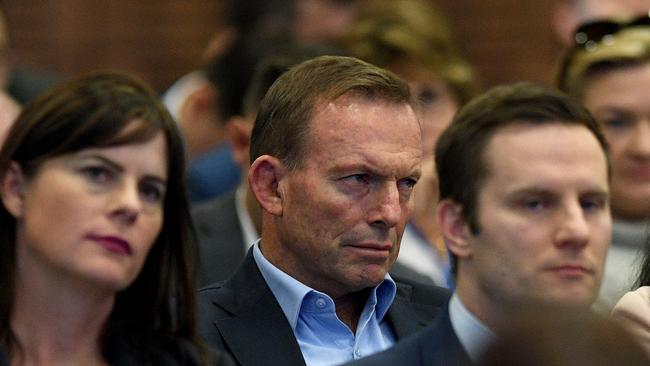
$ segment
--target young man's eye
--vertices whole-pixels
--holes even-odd
[[[601,209],[605,207],[607,203],[606,199],[583,199],[580,204],[581,204],[582,209],[586,211],[596,211]]]

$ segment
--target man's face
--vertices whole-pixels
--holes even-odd
[[[516,124],[499,130],[488,144],[484,156],[488,174],[480,189],[477,199],[479,234],[468,234],[468,243],[471,253],[459,261],[468,268],[471,296],[492,308],[510,309],[528,303],[575,308],[588,308],[595,299],[601,282],[603,265],[610,239],[611,220],[608,202],[608,180],[605,155],[593,134],[584,126],[551,123],[543,125]]]
[[[422,155],[420,127],[413,111],[409,105],[367,100],[359,97],[345,95],[333,101],[317,103],[306,142],[303,166],[286,174],[278,183],[278,191],[282,198],[282,216],[278,219],[278,241],[283,252],[275,263],[278,267],[312,288],[325,292],[334,298],[378,284],[396,259],[403,230],[412,208],[411,194],[415,183],[419,179]]]

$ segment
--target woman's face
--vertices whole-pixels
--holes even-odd
[[[422,127],[423,152],[425,157],[432,156],[435,146],[436,141],[442,132],[449,124],[454,114],[458,108],[458,104],[451,90],[444,80],[440,78],[427,68],[421,64],[413,61],[405,60],[399,60],[387,66],[387,68],[399,76],[408,83],[411,90],[411,94],[421,103],[418,112]]]
[[[15,165],[5,179],[3,193],[5,206],[17,218],[17,274],[32,275],[90,285],[94,288],[116,291],[126,288],[134,281],[141,269],[149,251],[161,230],[163,219],[163,205],[167,181],[167,157],[165,137],[160,133],[149,141],[107,148],[90,148],[46,160],[27,182]]]
[[[612,166],[611,199],[612,213],[616,219],[638,220],[650,217],[650,62],[642,65],[614,70],[595,77],[586,84],[583,102],[601,124],[611,148]]]

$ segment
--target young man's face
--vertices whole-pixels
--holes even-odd
[[[595,299],[600,285],[605,257],[610,239],[611,221],[608,199],[608,175],[605,155],[594,135],[584,126],[549,123],[544,125],[516,124],[500,129],[488,143],[484,156],[488,175],[479,188],[477,202],[479,233],[473,236],[466,227],[469,255],[460,259],[460,276],[467,276],[459,280],[472,298],[493,308],[509,309],[523,304],[536,303],[565,306],[572,308],[588,308]]]

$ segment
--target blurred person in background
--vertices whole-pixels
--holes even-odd
[[[423,175],[415,189],[415,207],[412,218],[407,225],[402,239],[400,253],[397,262],[426,276],[439,286],[450,287],[453,282],[446,248],[436,222],[435,208],[438,196],[438,190],[433,152],[439,135],[450,122],[457,109],[474,95],[477,90],[474,72],[459,51],[449,23],[443,14],[428,1],[422,0],[370,0],[360,5],[359,14],[341,40],[342,47],[351,55],[392,71],[408,83],[412,94],[418,101],[416,112],[422,125],[423,143]]]
[[[255,63],[260,59],[268,42],[274,43],[273,39],[284,39],[288,44],[327,43],[340,36],[355,15],[358,4],[364,0],[273,0],[269,1],[245,0],[227,2],[226,7],[226,25],[218,30],[209,42],[203,56],[205,67],[184,76],[165,93],[163,100],[179,123],[190,155],[191,162],[188,172],[188,188],[192,202],[198,202],[221,196],[236,186],[240,179],[240,174],[226,135],[225,126],[232,116],[242,115],[242,99],[251,77]]]
[[[576,45],[566,54],[559,77],[559,83],[561,87],[590,111],[602,127],[611,149],[612,168],[611,187],[611,210],[614,218],[612,240],[607,259],[605,273],[600,295],[596,305],[598,310],[608,313],[621,296],[632,288],[642,256],[642,248],[648,240],[650,212],[650,92],[650,18],[646,15],[636,18],[603,20],[585,24],[576,31]]]
[[[16,58],[11,49],[9,27],[1,8],[0,10],[0,100],[1,108],[11,108],[9,114],[15,117],[16,107],[30,101],[48,88],[61,81],[61,77],[53,74],[32,69],[27,69],[16,63]],[[0,123],[11,119],[8,116],[0,117]]]
[[[551,21],[553,28],[560,43],[568,48],[572,47],[574,42],[573,38],[575,31],[580,25],[594,21],[614,17],[638,16],[650,12],[650,0],[557,0],[553,9]]]

